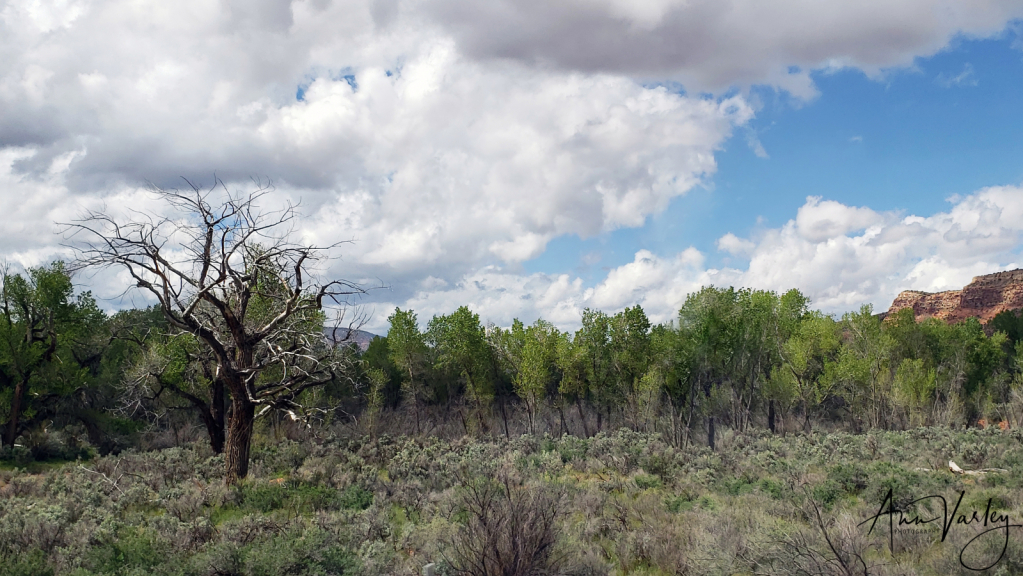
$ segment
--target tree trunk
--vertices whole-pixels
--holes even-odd
[[[226,446],[226,471],[225,484],[232,485],[247,476],[255,412],[255,406],[243,394],[232,394],[232,417],[229,422]]]
[[[562,435],[566,434],[567,428],[564,411],[563,405],[559,402],[558,409],[560,418],[561,434]]]
[[[4,444],[12,448],[18,432],[18,426],[22,405],[27,388],[27,378],[21,378],[18,382],[14,389],[11,402],[11,406],[7,429],[4,436]]]
[[[462,409],[462,406],[459,406],[458,410],[458,414],[460,418],[460,420],[463,425],[463,430],[465,435],[468,437],[469,433],[467,425],[467,422]]]
[[[210,391],[210,402],[206,403],[202,398],[182,390],[174,385],[168,385],[170,389],[190,402],[199,414],[206,428],[212,450],[216,454],[223,453],[225,442],[225,386],[223,380],[218,378],[213,380]]]
[[[215,455],[223,453],[225,442],[225,388],[222,380],[216,379],[213,384],[210,408],[210,415],[212,420],[213,428],[209,430],[211,447]]]
[[[536,415],[535,404],[530,403],[528,400],[524,400],[524,404],[526,405],[528,427],[530,435],[535,435],[535,421]]]
[[[576,403],[577,409],[579,414],[584,435],[585,438],[589,438],[590,434],[588,428],[585,415],[583,410],[581,397],[577,395],[576,398]]]
[[[776,426],[775,421],[776,417],[775,410],[775,403],[773,399],[769,400],[768,413],[768,425],[771,433],[774,434],[776,431]]]
[[[408,389],[412,398],[416,422],[416,433],[417,435],[421,434],[420,405],[419,407],[418,395],[413,373],[411,361],[408,362],[409,370],[409,384]]]
[[[422,433],[421,428],[421,423],[420,408],[418,399],[414,394],[413,399],[413,403],[415,416],[416,428],[416,434],[417,436]]]
[[[708,444],[711,450],[715,450],[715,418],[711,415],[708,420]]]
[[[499,401],[500,408],[503,422],[504,430],[506,438],[510,437],[509,430],[508,422],[505,405],[505,400],[503,396],[502,396]]]

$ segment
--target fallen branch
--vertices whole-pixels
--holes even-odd
[[[949,471],[954,474],[974,476],[981,476],[990,472],[995,472],[1008,473],[1008,470],[999,468],[989,468],[977,470],[964,470],[951,460],[949,460]]]

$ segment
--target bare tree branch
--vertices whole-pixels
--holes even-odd
[[[339,378],[350,378],[352,350],[324,338],[324,306],[338,305],[345,310],[366,289],[345,279],[316,283],[309,267],[330,257],[330,252],[340,245],[316,246],[293,243],[296,221],[295,205],[287,204],[277,211],[262,210],[258,203],[273,192],[272,182],[255,181],[256,189],[248,194],[231,192],[219,179],[205,191],[186,179],[189,190],[165,190],[152,185],[151,190],[170,210],[171,216],[133,211],[125,222],[102,211],[91,211],[75,222],[63,224],[67,244],[76,252],[74,269],[115,267],[128,271],[135,288],[153,295],[172,328],[195,336],[213,354],[217,375],[230,391],[233,406],[228,435],[228,482],[244,476],[247,470],[248,447],[255,410],[286,409],[293,415],[300,412],[299,398],[304,391]],[[174,389],[170,382],[162,382],[159,389]],[[174,392],[194,403],[180,388]]]

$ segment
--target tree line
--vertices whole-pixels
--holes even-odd
[[[934,318],[917,323],[910,308],[884,318],[866,306],[837,318],[810,309],[808,298],[795,289],[779,295],[765,290],[706,287],[688,296],[674,320],[654,326],[639,305],[610,315],[598,310],[584,309],[578,331],[562,331],[542,318],[528,326],[516,319],[510,328],[483,325],[478,316],[464,306],[448,315],[434,316],[421,331],[415,311],[395,309],[386,336],[374,339],[361,359],[371,410],[404,406],[416,413],[416,429],[422,431],[419,412],[427,405],[446,404],[462,420],[465,431],[509,434],[508,407],[511,402],[523,413],[527,432],[590,435],[614,425],[659,432],[679,445],[703,436],[711,447],[721,426],[742,432],[755,425],[777,431],[783,421],[794,430],[812,431],[815,426],[842,424],[855,431],[929,425],[1018,424],[1023,416],[1023,343],[1023,324],[1018,311],[1001,313],[985,327],[975,318],[952,326]],[[538,416],[545,411],[553,417],[544,425]]]
[[[885,318],[866,307],[838,318],[813,310],[802,293],[708,287],[689,295],[672,321],[654,325],[639,305],[612,314],[584,309],[578,331],[564,331],[544,319],[502,327],[486,325],[467,306],[422,322],[414,310],[394,309],[386,335],[373,339],[365,353],[337,335],[351,336],[357,324],[344,316],[349,297],[365,291],[360,285],[342,280],[315,282],[313,270],[330,248],[295,243],[290,233],[294,210],[264,211],[257,205],[270,188],[243,195],[193,188],[186,192],[156,190],[172,215],[151,214],[119,220],[105,213],[91,213],[64,228],[77,258],[17,272],[2,269],[0,336],[0,458],[9,459],[29,449],[35,458],[67,458],[134,447],[141,432],[195,422],[203,429],[213,452],[224,455],[229,484],[247,476],[250,446],[259,421],[302,429],[355,428],[355,433],[438,434],[442,428],[472,435],[565,434],[588,436],[620,426],[660,434],[676,445],[703,441],[713,448],[722,428],[742,432],[759,425],[779,434],[838,425],[857,431],[928,425],[962,426],[989,422],[1016,427],[1023,418],[1023,323],[1018,312],[1003,312],[984,327],[975,319],[952,325],[934,319],[916,322],[910,309]],[[74,292],[73,273],[104,267],[126,274],[126,288],[147,295],[152,305],[105,315],[89,292]]]

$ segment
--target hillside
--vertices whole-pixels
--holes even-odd
[[[1023,308],[1023,269],[1013,270],[975,277],[964,289],[932,293],[917,291],[904,291],[897,296],[886,314],[892,314],[905,308],[913,308],[917,321],[933,317],[952,323],[975,317],[985,324],[1001,312]]]
[[[324,327],[324,335],[331,340],[331,331],[334,330],[334,340],[340,342],[347,339],[353,341],[363,353],[368,348],[369,344],[376,335],[363,330],[351,329],[350,337],[345,338],[349,331],[347,328],[335,328]]]

